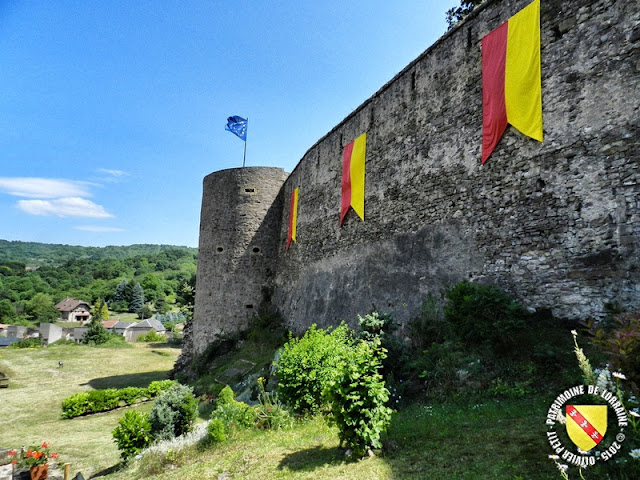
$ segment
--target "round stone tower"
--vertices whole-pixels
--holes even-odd
[[[204,178],[201,213],[196,293],[190,345],[191,355],[196,356],[221,334],[228,334],[243,329],[261,304],[269,303],[271,281],[277,253],[283,206],[281,188],[287,176],[283,169],[267,167],[246,167],[217,171]]]

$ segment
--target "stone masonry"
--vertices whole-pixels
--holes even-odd
[[[640,310],[640,3],[620,0],[541,0],[541,40],[544,143],[529,139],[510,126],[485,165],[480,166],[482,120],[480,39],[529,3],[529,0],[490,0],[444,36],[307,151],[288,178],[281,170],[269,168],[234,169],[213,173],[204,180],[196,302],[191,339],[185,355],[199,354],[217,334],[242,328],[261,302],[272,303],[294,331],[300,332],[314,322],[324,327],[344,320],[354,325],[358,315],[375,309],[390,312],[403,323],[416,314],[428,293],[439,295],[446,286],[463,279],[500,285],[532,309],[549,309],[557,316],[575,318],[602,317],[609,302],[628,310]],[[364,223],[350,210],[342,227],[338,227],[343,146],[367,131],[365,218]],[[289,217],[288,198],[294,188],[300,187],[297,232],[298,242],[285,251]]]

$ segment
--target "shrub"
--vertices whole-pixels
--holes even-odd
[[[127,459],[139,453],[143,449],[149,446],[152,440],[151,431],[151,426],[147,415],[142,413],[131,410],[126,412],[123,417],[120,418],[118,426],[113,430],[112,434],[123,459]]]
[[[142,388],[136,387],[126,387],[118,390],[117,394],[120,401],[125,403],[125,405],[130,405],[134,403],[139,399],[144,396],[146,390]]]
[[[491,285],[477,284],[463,281],[448,289],[446,293],[448,301],[444,308],[445,319],[450,322],[455,334],[468,345],[474,347],[488,348],[495,354],[505,354],[516,348],[528,314],[524,308],[500,289]]]
[[[165,342],[167,338],[163,335],[155,331],[156,330],[152,330],[147,333],[138,337],[137,336],[136,342]]]
[[[330,328],[326,330],[318,329],[314,323],[300,339],[293,338],[291,334],[289,340],[284,346],[277,364],[277,374],[280,380],[279,389],[282,400],[291,407],[297,413],[312,413],[318,411],[324,403],[322,393],[336,374],[336,370],[342,356],[346,355],[353,342],[351,332],[346,325],[342,324],[332,332]]]
[[[151,411],[149,418],[152,436],[157,440],[164,440],[179,436],[189,431],[196,416],[197,412],[197,402],[190,387],[178,384],[175,384],[168,390],[158,396]]]
[[[234,428],[247,427],[252,427],[255,423],[255,415],[253,409],[247,404],[235,400],[233,391],[229,386],[225,386],[220,393],[216,401],[216,408],[211,414],[211,419],[221,421],[228,436]]]
[[[40,338],[25,338],[13,343],[9,345],[11,349],[12,348],[37,348],[41,347],[41,342]]]
[[[270,429],[279,429],[292,425],[292,418],[289,412],[283,407],[278,398],[277,392],[273,393],[266,392],[264,386],[264,380],[261,376],[258,381],[260,392],[258,399],[259,403],[254,407],[255,419],[255,425],[257,428]]]
[[[152,398],[167,390],[176,383],[173,380],[153,381],[146,389],[134,387],[126,387],[122,389],[113,389],[96,390],[75,394],[68,397],[62,401],[62,414],[63,418],[72,418],[83,415],[111,410],[119,407],[121,402],[130,405],[134,403],[140,398],[145,397]]]
[[[112,338],[112,334],[107,331],[101,322],[94,318],[89,324],[88,330],[84,335],[82,339],[82,343],[92,345],[97,345],[105,343]]]
[[[384,313],[373,312],[362,317],[358,315],[360,330],[359,338],[371,344],[372,344],[376,338],[380,340],[381,347],[386,350],[387,354],[383,361],[383,372],[385,379],[392,372],[401,373],[407,363],[406,346],[394,333],[397,329],[398,325],[390,314]]]
[[[438,305],[437,301],[433,295],[429,294],[427,298],[422,304],[420,313],[409,321],[409,330],[411,339],[412,347],[421,351],[427,349],[434,343],[440,343],[453,339],[453,334],[450,323],[445,321],[442,309]]]
[[[216,406],[220,406],[229,404],[233,403],[234,399],[234,394],[231,388],[227,384],[220,392],[216,400]]]
[[[173,380],[161,380],[159,381],[152,381],[146,389],[146,396],[150,398],[156,397],[161,393],[170,389],[174,385],[177,383]]]
[[[390,422],[392,410],[384,404],[389,400],[389,392],[379,371],[384,353],[384,349],[380,348],[380,341],[376,339],[371,343],[362,341],[347,355],[343,356],[338,368],[338,374],[329,381],[325,394],[331,406],[331,421],[336,424],[339,430],[340,442],[353,450],[355,456],[363,456],[369,448],[381,448],[381,435],[387,428]]]
[[[633,385],[631,387],[637,394],[640,386],[640,313],[633,314],[627,313],[618,313],[612,316],[610,328],[600,328],[590,324],[590,332],[593,336],[592,343],[598,346],[606,355],[613,369],[619,371],[623,371]]]
[[[225,431],[225,426],[221,419],[212,419],[209,423],[207,427],[208,434],[207,439],[210,443],[219,443],[225,441],[227,437]]]
[[[72,418],[86,414],[88,411],[88,396],[86,392],[71,395],[62,401],[62,418]]]

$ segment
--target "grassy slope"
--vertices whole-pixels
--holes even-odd
[[[551,399],[534,397],[500,402],[488,401],[480,405],[411,406],[395,415],[387,440],[391,448],[376,457],[354,462],[346,461],[338,443],[337,431],[320,418],[298,424],[292,429],[274,432],[250,430],[238,432],[231,440],[210,448],[197,447],[147,460],[146,464],[134,463],[131,468],[106,475],[120,460],[111,434],[124,410],[70,420],[60,419],[60,401],[70,394],[93,388],[140,386],[164,377],[173,364],[178,351],[174,349],[162,349],[172,353],[168,356],[153,353],[159,346],[136,345],[127,349],[104,349],[81,346],[64,346],[38,350],[1,350],[0,355],[0,370],[10,371],[11,388],[0,391],[3,414],[0,418],[0,437],[3,446],[17,447],[47,440],[60,452],[63,461],[73,463],[72,472],[82,471],[86,479],[91,474],[102,473],[101,478],[112,480],[151,478],[200,480],[228,473],[226,478],[249,479],[409,479],[559,479],[552,463],[546,458],[550,450],[545,439],[544,417]],[[65,361],[62,369],[56,368],[59,360]],[[149,410],[151,403],[137,408]]]
[[[167,373],[173,365],[180,350],[136,344],[133,348],[93,348],[86,346],[53,346],[43,349],[0,349],[0,369],[10,374],[10,388],[0,391],[3,413],[0,417],[0,432],[1,446],[18,448],[22,446],[49,441],[60,454],[62,462],[72,462],[72,472],[82,471],[84,475],[111,467],[119,461],[119,453],[110,435],[122,414],[122,410],[70,420],[60,419],[60,405],[62,400],[71,394],[95,388],[134,386],[145,386],[153,380],[165,379]],[[169,356],[154,354],[151,349],[171,352]],[[61,359],[64,363],[63,369],[58,369],[58,363]],[[149,404],[137,408],[150,409]]]
[[[386,442],[391,448],[375,457],[357,461],[348,461],[338,444],[337,431],[320,418],[296,425],[293,429],[275,432],[248,430],[238,432],[232,440],[210,448],[196,447],[162,457],[157,455],[133,464],[131,468],[108,476],[104,480],[166,479],[171,480],[197,480],[205,478],[228,478],[253,480],[276,479],[311,479],[315,480],[358,479],[374,480],[417,479],[532,479],[541,480],[559,478],[551,461],[546,458],[549,451],[544,432],[544,414],[548,401],[539,399],[522,399],[508,402],[490,402],[480,405],[457,406],[453,405],[427,407],[414,405],[396,415]]]

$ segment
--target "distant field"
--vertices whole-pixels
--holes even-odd
[[[93,389],[132,386],[145,386],[154,380],[165,379],[181,350],[155,344],[133,344],[132,348],[98,348],[81,345],[52,346],[39,349],[0,349],[0,370],[8,374],[10,378],[10,388],[0,390],[1,411],[0,420],[0,447],[18,448],[22,446],[49,441],[54,449],[59,452],[61,462],[72,462],[72,472],[82,471],[85,478],[111,467],[119,462],[119,454],[111,434],[125,410],[67,420],[61,419],[61,401],[71,394]],[[151,407],[151,403],[136,408],[148,411]],[[58,361],[63,361],[63,368],[58,367]],[[161,355],[153,351],[170,354]]]

